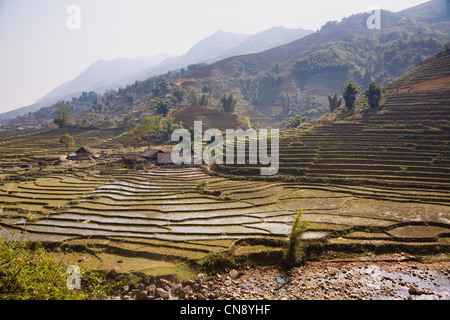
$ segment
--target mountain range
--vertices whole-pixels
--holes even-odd
[[[313,31],[301,29],[289,29],[282,27],[276,27],[253,35],[236,34],[219,31],[197,43],[185,54],[178,56],[163,54],[146,58],[120,58],[108,61],[100,60],[94,63],[74,79],[59,86],[32,105],[11,111],[0,115],[0,121],[5,121],[50,105],[60,100],[69,100],[73,97],[78,97],[84,92],[94,91],[101,94],[109,90],[116,90],[120,87],[174,70],[185,68],[192,64],[207,63],[212,63],[231,56],[254,53],[270,49],[283,44],[296,40],[313,33]]]
[[[328,112],[328,95],[341,91],[342,86],[349,82],[354,82],[364,88],[373,80],[383,84],[389,83],[427,58],[439,52],[445,44],[450,42],[450,2],[446,0],[433,0],[424,4],[396,13],[381,11],[381,30],[367,29],[367,21],[372,13],[363,13],[344,18],[341,22],[331,21],[315,32],[300,30],[295,31],[282,28],[275,28],[254,36],[236,35],[219,32],[199,43],[183,56],[169,58],[157,65],[133,74],[128,86],[102,98],[108,105],[110,116],[152,107],[152,98],[165,98],[166,90],[154,90],[167,81],[187,91],[209,89],[214,99],[218,100],[223,93],[235,92],[239,101],[238,112],[249,117],[252,122],[274,123],[278,125],[292,115],[299,113],[313,119]],[[287,36],[284,41],[297,37],[296,40],[277,46],[281,33]],[[50,117],[53,111],[39,113],[39,117]],[[90,99],[85,106],[87,115],[92,104]],[[133,97],[131,105],[126,106],[129,97]],[[5,120],[5,115],[0,115],[0,120]],[[242,54],[252,50],[258,52]],[[263,41],[266,49],[261,48]]]

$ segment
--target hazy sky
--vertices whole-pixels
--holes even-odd
[[[0,0],[0,113],[31,104],[61,84],[74,78],[97,60],[102,59],[108,60],[120,57],[133,57],[150,56],[162,53],[183,54],[200,40],[220,30],[228,32],[249,34],[259,32],[277,26],[292,28],[317,29],[329,20],[339,20],[351,14],[365,12],[369,6],[374,5],[394,12],[426,2],[425,0],[345,0],[339,1],[305,0]],[[67,26],[67,20],[72,16],[66,12],[71,4],[80,7],[80,29],[70,30]]]

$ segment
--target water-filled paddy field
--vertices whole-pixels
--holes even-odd
[[[309,222],[307,232],[302,236],[309,241],[321,241],[324,246],[336,250],[355,249],[368,250],[378,247],[413,251],[417,249],[447,253],[450,245],[450,200],[448,195],[423,189],[397,189],[392,192],[385,188],[326,185],[305,185],[281,182],[235,181],[220,177],[213,177],[196,168],[180,169],[156,169],[149,171],[113,175],[80,175],[70,174],[49,176],[31,181],[5,183],[0,189],[0,232],[3,238],[15,240],[49,242],[64,242],[68,244],[81,244],[97,250],[115,250],[126,256],[141,252],[141,258],[169,260],[174,259],[189,260],[201,258],[210,253],[226,250],[237,240],[248,239],[264,239],[287,240],[298,210],[303,210],[302,219]],[[111,264],[106,259],[103,268]],[[147,269],[141,264],[139,270]],[[101,267],[103,263],[94,264]]]

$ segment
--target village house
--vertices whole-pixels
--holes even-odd
[[[147,150],[140,154],[140,158],[141,157],[151,162],[157,162],[158,156],[160,154],[164,154],[163,150],[157,149],[148,148]]]
[[[91,157],[95,156],[96,152],[91,148],[87,146],[82,146],[82,147],[78,149],[75,153],[77,157],[82,158]]]

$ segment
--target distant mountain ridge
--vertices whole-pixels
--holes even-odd
[[[279,125],[289,117],[296,114],[301,114],[311,119],[316,118],[328,112],[328,102],[327,95],[341,90],[343,85],[349,82],[354,82],[364,87],[373,79],[382,84],[389,83],[427,58],[437,53],[445,43],[450,42],[450,30],[441,28],[449,20],[442,13],[443,3],[447,6],[446,0],[432,0],[422,5],[396,13],[385,11],[381,12],[382,30],[369,30],[366,23],[371,13],[362,13],[343,18],[341,22],[326,23],[321,30],[279,46],[249,54],[236,54],[246,46],[256,49],[259,35],[235,35],[219,32],[203,40],[183,56],[168,59],[157,66],[145,70],[142,81],[130,81],[126,88],[101,97],[111,111],[109,117],[117,116],[115,109],[123,115],[127,112],[148,110],[152,104],[152,99],[170,97],[170,90],[179,86],[189,92],[193,90],[208,90],[217,101],[223,93],[233,92],[238,96],[239,102],[237,112],[250,118],[251,122],[258,122],[271,125]],[[210,47],[208,64],[203,65],[196,61],[196,67],[181,71],[178,64],[185,65],[188,61],[187,57],[196,57],[202,46],[208,43]],[[276,34],[281,29],[273,28],[265,32],[267,43],[274,45],[278,41]],[[224,39],[233,47],[224,51],[225,46],[217,39]],[[213,62],[217,58],[233,52],[233,56]],[[155,90],[162,81],[167,85],[163,90]],[[40,118],[44,113],[49,120],[51,112],[39,113]],[[76,105],[81,110],[92,105]],[[158,76],[147,78],[154,71]],[[127,106],[130,96],[134,102]],[[176,71],[164,74],[162,70]],[[419,14],[421,19],[414,19]],[[218,46],[211,45],[218,42]]]
[[[289,29],[282,27],[277,27],[252,35],[238,35],[220,31],[201,41],[192,48],[183,56],[168,59],[157,66],[151,67],[137,75],[137,80],[145,80],[152,76],[163,74],[169,71],[185,68],[190,64],[199,63],[212,63],[232,56],[255,53],[271,49],[280,45],[288,43],[294,40],[300,39],[308,35],[313,33],[313,31],[301,29]]]
[[[28,113],[36,111],[60,100],[69,100],[73,97],[78,97],[83,92],[94,91],[101,94],[109,90],[116,90],[120,87],[174,70],[184,68],[191,64],[206,63],[211,63],[233,55],[253,53],[269,49],[313,33],[311,30],[297,29],[289,29],[282,27],[277,27],[252,35],[236,34],[220,31],[200,41],[185,54],[177,57],[172,55],[164,54],[153,57],[132,59],[120,58],[109,61],[100,60],[96,62],[74,79],[56,88],[32,105],[0,114],[0,123]]]

